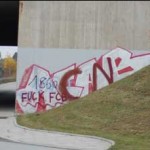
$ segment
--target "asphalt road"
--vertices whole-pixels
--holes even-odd
[[[0,91],[11,91],[15,92],[16,90],[16,82],[7,82],[9,83],[0,84]]]
[[[51,148],[40,146],[31,145],[18,143],[10,141],[11,140],[7,140],[0,138],[0,149],[5,150],[56,150],[58,149]]]
[[[10,142],[2,140],[1,142],[0,140],[0,149],[3,150],[57,150],[59,149],[45,147],[41,146],[37,146],[24,144],[12,142]]]
[[[15,112],[15,89],[16,83],[14,82],[9,82],[11,83],[1,84],[0,85],[0,119],[6,119],[8,117],[14,116]],[[40,146],[32,145],[20,143],[18,143],[8,140],[0,138],[0,150],[59,150],[55,148],[52,148]]]

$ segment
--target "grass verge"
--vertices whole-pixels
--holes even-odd
[[[48,111],[44,113],[36,114],[30,114],[22,116],[17,116],[17,122],[21,125],[26,126],[32,128],[48,130],[53,131],[58,131],[90,135],[98,136],[114,140],[117,143],[110,150],[150,150],[150,65],[149,67],[144,68],[136,73],[120,81],[114,83],[109,86],[95,92],[79,100],[71,102],[68,104],[58,108]]]

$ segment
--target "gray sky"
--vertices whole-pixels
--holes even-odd
[[[16,51],[17,53],[17,46],[0,46],[0,47],[1,58],[5,58],[8,54],[9,55],[12,57],[13,56]]]

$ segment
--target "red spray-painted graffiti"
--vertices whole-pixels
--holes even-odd
[[[132,52],[119,48],[117,48],[102,56],[101,55],[99,59],[93,58],[79,65],[73,64],[55,73],[51,73],[47,70],[37,65],[32,65],[27,69],[25,71],[18,89],[16,96],[16,113],[28,113],[44,111],[57,107],[67,103],[68,101],[77,99],[86,95],[96,90],[108,85],[129,75],[150,64],[150,53],[141,55],[133,56]]]
[[[100,70],[107,80],[109,84],[113,83],[113,70],[111,60],[111,58],[107,58],[107,59],[109,66],[110,74],[110,78],[108,75],[105,71],[100,64],[96,63],[93,65],[93,91],[97,90],[97,75],[96,71],[97,73],[97,68]]]
[[[75,76],[82,73],[82,71],[78,68],[73,69],[75,70],[71,70],[65,73],[63,77],[61,79],[59,85],[59,90],[62,96],[63,94],[66,99],[67,100],[71,100],[79,98],[79,97],[71,95],[68,91],[67,88],[68,80],[71,76]]]

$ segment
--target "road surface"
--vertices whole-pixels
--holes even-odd
[[[0,91],[11,91],[15,92],[16,90],[16,82],[7,82],[9,83],[0,84]]]
[[[0,149],[5,150],[61,150],[59,149],[51,148],[47,147],[39,146],[30,145],[18,143],[5,141],[0,139]]]
[[[16,82],[8,82],[10,83],[0,84],[0,119],[5,119],[5,118],[14,116],[15,112],[15,96]],[[19,143],[14,142],[4,139],[0,138],[0,149],[5,150],[59,150],[55,148],[51,148],[40,146],[31,145]]]

